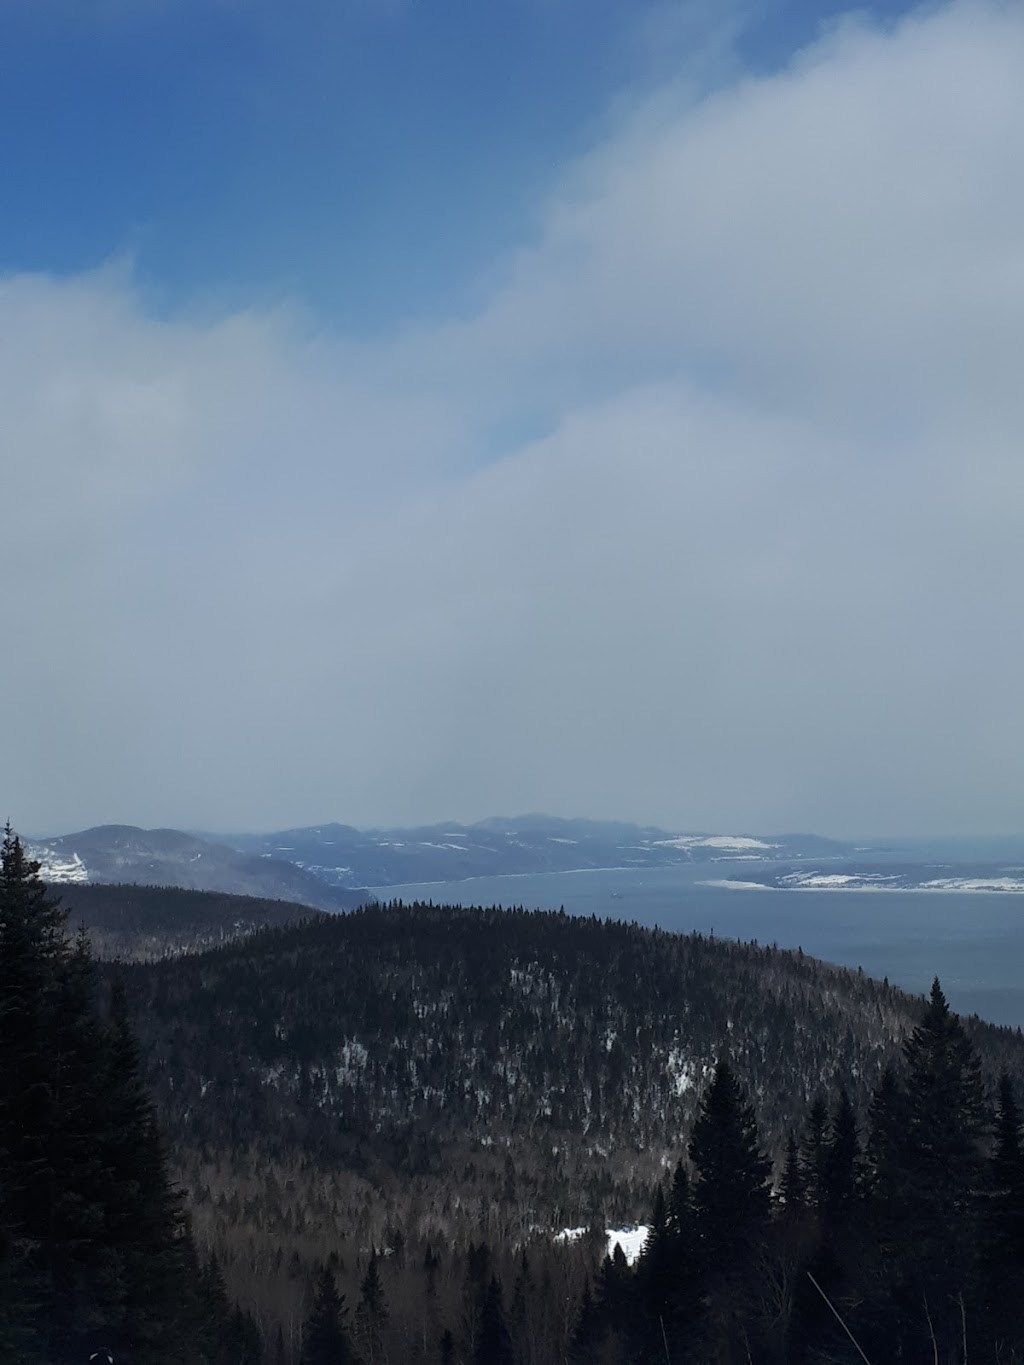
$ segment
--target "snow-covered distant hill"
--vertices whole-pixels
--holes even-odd
[[[1024,866],[1004,863],[885,863],[845,862],[841,860],[835,864],[815,863],[799,868],[760,868],[721,879],[708,878],[723,888],[794,891],[876,891],[895,892],[1024,894]]]
[[[747,833],[678,833],[628,823],[562,819],[540,814],[513,818],[491,818],[469,826],[449,823],[415,828],[365,831],[339,824],[300,828],[267,835],[218,836],[224,844],[269,860],[290,860],[334,887],[381,887],[411,883],[463,880],[467,878],[588,869],[661,867],[702,861],[797,861],[810,857],[839,857],[852,852],[850,845],[810,835],[758,836]]]
[[[43,879],[55,884],[125,883],[231,893],[273,900],[285,900],[327,910],[350,908],[368,899],[355,891],[329,885],[294,863],[262,858],[176,830],[148,830],[119,825],[101,826],[72,834],[27,843],[28,854],[40,863]]]

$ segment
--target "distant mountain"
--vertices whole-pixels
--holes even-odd
[[[262,857],[172,829],[145,830],[131,826],[109,825],[27,844],[30,855],[40,862],[43,878],[55,884],[124,883],[230,893],[272,900],[284,900],[323,910],[349,909],[367,899],[355,890],[325,884],[312,872],[282,859]]]
[[[363,831],[340,823],[307,827],[263,835],[218,836],[222,842],[243,852],[295,863],[333,887],[383,887],[402,884],[461,880],[473,877],[620,867],[641,869],[702,861],[778,862],[853,854],[850,845],[812,835],[760,836],[714,832],[675,834],[655,827],[616,822],[564,819],[536,814],[513,818],[495,817],[467,826],[452,822],[421,827]]]

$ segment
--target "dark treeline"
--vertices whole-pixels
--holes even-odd
[[[216,1259],[201,1262],[186,1221],[182,1202],[170,1183],[153,1107],[144,1086],[136,1041],[128,1022],[123,991],[115,984],[101,1010],[87,938],[69,939],[62,908],[37,877],[38,868],[7,828],[0,869],[0,1360],[27,1365],[76,1365],[100,1347],[135,1365],[177,1365],[185,1359],[216,1365],[256,1365],[263,1346],[252,1319],[230,1308]]]
[[[148,961],[184,952],[198,952],[250,934],[263,927],[291,924],[309,917],[310,907],[289,902],[217,892],[129,883],[110,885],[84,883],[60,886],[61,902],[67,912],[69,928],[86,927],[95,958]]]

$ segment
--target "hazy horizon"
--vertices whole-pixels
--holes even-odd
[[[668,825],[658,821],[634,821],[621,816],[564,815],[547,811],[523,811],[513,815],[491,813],[470,819],[427,819],[408,823],[386,822],[370,824],[335,818],[314,821],[301,825],[290,823],[266,827],[226,826],[211,828],[190,823],[146,826],[132,820],[93,821],[74,828],[22,829],[12,820],[14,831],[30,841],[61,837],[97,828],[114,827],[179,830],[206,839],[283,834],[293,831],[337,825],[357,830],[361,833],[454,827],[468,829],[490,822],[514,824],[536,820],[633,826],[654,829],[672,836],[722,836],[749,837],[767,840],[801,836],[833,840],[838,843],[876,847],[884,845],[972,844],[1024,842],[1024,830],[984,831],[962,830],[941,834],[926,831],[917,834],[900,831],[868,834],[828,831],[813,828],[767,829],[698,825],[683,827]]]

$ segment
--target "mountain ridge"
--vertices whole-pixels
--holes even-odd
[[[389,886],[526,873],[633,867],[640,869],[728,858],[801,861],[804,857],[839,857],[852,851],[851,845],[813,835],[765,836],[707,832],[673,833],[655,826],[624,822],[566,818],[534,813],[516,817],[491,817],[468,825],[453,821],[419,826],[362,830],[338,823],[300,827],[262,835],[218,835],[231,847],[260,856],[293,861],[332,886],[361,885],[378,891]]]
[[[183,831],[166,828],[147,830],[131,825],[107,825],[26,843],[29,855],[40,863],[41,876],[53,885],[93,883],[171,886],[192,890],[248,895],[264,899],[296,902],[321,910],[351,909],[367,898],[358,889],[330,886],[295,863],[264,858]]]

